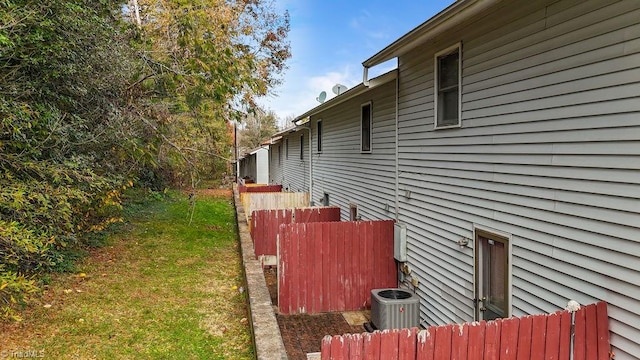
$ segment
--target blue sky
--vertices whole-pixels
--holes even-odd
[[[368,1],[346,0],[327,0],[323,1],[301,0],[275,0],[276,8],[280,11],[288,10],[291,17],[291,30],[289,35],[292,51],[292,57],[288,62],[289,67],[283,77],[283,84],[275,89],[276,95],[263,98],[260,102],[263,107],[273,110],[281,120],[288,116],[297,116],[318,105],[316,98],[321,91],[326,91],[329,99],[334,96],[331,89],[338,82],[350,88],[362,82],[362,62],[451,4],[454,0],[372,0]],[[396,61],[380,65],[370,71],[370,78],[396,67]]]

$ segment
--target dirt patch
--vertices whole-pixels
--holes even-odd
[[[218,231],[224,229],[220,226],[216,225],[209,225],[205,227],[207,228],[205,229],[213,231]]]
[[[201,189],[197,190],[197,194],[200,195],[210,196],[215,197],[225,197],[230,198],[232,195],[232,190],[229,188],[213,188],[209,189]]]
[[[266,282],[271,298],[271,302],[274,306],[278,304],[277,292],[278,280],[277,275],[277,271],[275,267],[268,267],[264,269],[264,274]]]

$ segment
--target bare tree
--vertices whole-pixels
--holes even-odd
[[[276,115],[273,111],[264,112],[263,110],[257,110],[256,112],[247,115],[243,122],[241,123],[239,132],[238,133],[238,143],[240,152],[245,153],[260,146],[261,144],[270,139],[272,135],[278,131]]]

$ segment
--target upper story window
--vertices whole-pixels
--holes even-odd
[[[461,125],[461,45],[459,43],[440,52],[435,55],[435,128],[457,127]]]
[[[289,159],[289,138],[286,138],[285,141],[285,158],[288,159]]]
[[[278,145],[277,151],[278,157],[278,164],[281,165],[282,163],[281,149],[281,145]]]
[[[322,152],[322,141],[323,133],[322,120],[318,120],[317,123],[317,152],[320,153]]]
[[[300,137],[300,160],[304,160],[304,135],[303,133]]]
[[[372,125],[372,104],[373,103],[369,102],[361,105],[361,152],[371,152]]]

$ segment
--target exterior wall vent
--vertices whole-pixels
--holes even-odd
[[[386,289],[375,289],[371,291],[371,320],[374,326],[379,330],[388,329],[396,329],[416,327],[419,325],[419,297],[408,291],[397,288],[388,288]]]

